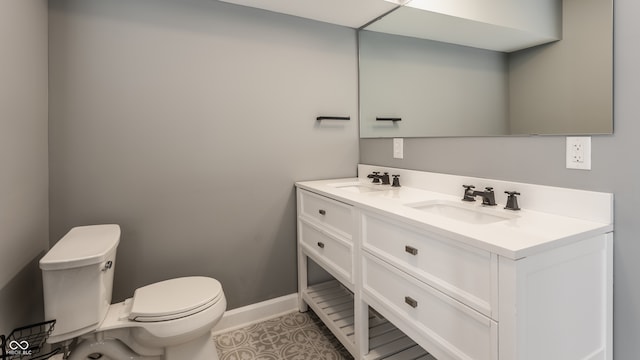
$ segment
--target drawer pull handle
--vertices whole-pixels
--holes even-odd
[[[405,303],[407,304],[413,308],[417,308],[418,304],[418,302],[414,299],[408,296],[405,296]]]
[[[405,246],[405,251],[410,254],[413,255],[417,255],[418,253],[418,249],[415,248],[410,246]]]
[[[318,242],[317,245],[318,247],[323,248],[325,247],[325,244],[322,242]]]
[[[320,215],[326,215],[326,211],[322,209],[320,209],[319,212]]]

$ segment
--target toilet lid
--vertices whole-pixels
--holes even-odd
[[[165,321],[184,317],[196,313],[213,305],[222,297],[222,286],[216,279],[205,277],[184,277],[164,281],[148,285],[137,289],[134,294],[131,311],[129,316],[130,320],[145,322],[156,321]]]

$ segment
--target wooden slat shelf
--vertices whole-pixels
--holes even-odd
[[[304,300],[352,355],[356,356],[356,347],[354,339],[354,303],[353,294],[336,280],[326,282],[312,286],[304,290],[302,296]],[[369,311],[369,318],[369,353],[363,359],[370,360],[437,360],[429,354],[384,318],[374,311]]]

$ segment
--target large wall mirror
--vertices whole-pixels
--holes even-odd
[[[364,138],[395,137],[501,136],[512,135],[566,135],[611,134],[613,130],[613,0],[562,0],[562,40],[508,53],[368,30],[375,26],[359,30],[360,114],[360,136]],[[384,17],[394,16],[392,11]]]

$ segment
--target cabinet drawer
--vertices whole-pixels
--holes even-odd
[[[352,206],[307,191],[302,190],[298,191],[300,206],[299,210],[301,215],[316,222],[318,224],[327,228],[350,240],[353,233],[353,225]]]
[[[390,311],[389,319],[399,318],[398,326],[416,341],[439,358],[438,354],[447,359],[497,360],[498,326],[496,322],[433,288],[421,282],[370,254],[365,254],[363,261],[363,289],[365,293],[365,300],[384,314]]]
[[[312,223],[303,220],[299,220],[299,241],[305,253],[321,265],[335,277],[343,282],[352,283],[353,279],[352,274],[352,259],[353,253],[351,244],[345,241],[322,232],[322,230]]]
[[[369,252],[385,260],[422,281],[490,317],[495,317],[491,312],[496,310],[492,304],[492,299],[497,299],[497,257],[489,252],[471,247],[446,238],[431,235],[423,230],[413,228],[407,225],[398,223],[365,213],[362,218],[363,236],[363,246]]]

